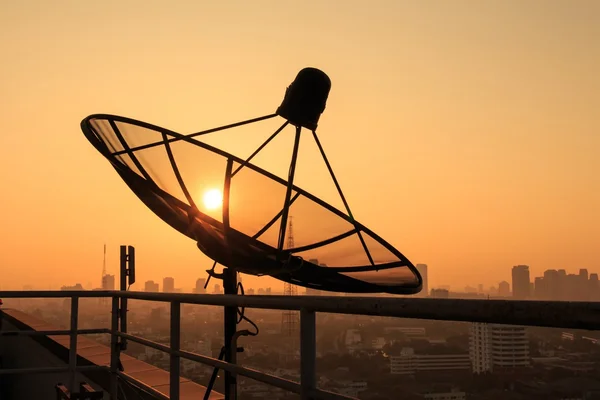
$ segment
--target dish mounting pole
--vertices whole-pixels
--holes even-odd
[[[234,341],[236,341],[237,319],[237,306],[226,306],[224,309],[224,356],[227,363],[235,364],[237,360],[237,346]],[[237,295],[237,272],[233,269],[229,268],[225,268],[222,273],[224,293],[226,295]],[[225,399],[230,400],[237,400],[237,378],[230,371],[224,371],[224,381],[225,387],[224,391]]]

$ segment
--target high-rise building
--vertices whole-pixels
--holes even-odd
[[[197,279],[196,284],[194,289],[194,293],[201,294],[202,294],[206,293],[206,289],[204,287],[206,283],[206,279],[202,278],[198,278],[200,279]]]
[[[589,277],[588,270],[586,269],[580,269],[579,272],[579,283],[578,285],[579,289],[578,294],[579,292],[579,296],[578,300],[584,301],[588,301],[590,297],[589,288],[589,283],[588,285]]]
[[[531,297],[531,284],[530,277],[529,266],[525,265],[517,265],[512,268],[512,283],[513,293],[512,291],[513,298],[520,299],[527,299]]]
[[[159,284],[154,282],[155,281],[150,280],[145,282],[144,289],[145,292],[159,292]]]
[[[473,372],[477,374],[497,370],[502,370],[526,367],[530,365],[529,348],[529,343],[526,328],[519,326],[481,323],[472,323],[470,331],[470,355]]]
[[[499,283],[498,290],[498,296],[503,297],[509,297],[510,295],[510,285],[508,282],[504,281],[503,281]]]
[[[422,290],[419,295],[425,297],[429,296],[428,279],[428,266],[425,264],[416,264],[415,266],[422,278]]]
[[[600,289],[599,278],[597,273],[592,273],[589,277],[588,286],[589,300],[592,301],[596,301],[600,300]]]
[[[174,278],[170,277],[165,277],[163,280],[163,292],[167,293],[171,293],[175,292],[174,282]]]
[[[443,298],[448,299],[449,297],[449,291],[446,289],[439,289],[433,288],[435,289],[431,289],[430,296],[432,298]]]
[[[534,281],[534,285],[533,296],[536,299],[546,299],[548,296],[548,292],[546,283],[543,277],[536,277]]]
[[[102,289],[105,290],[115,290],[115,275],[111,275],[107,274],[102,277]]]
[[[559,275],[557,270],[551,269],[544,272],[543,280],[544,280],[546,292],[545,293],[546,297],[543,299],[552,300],[559,300]]]

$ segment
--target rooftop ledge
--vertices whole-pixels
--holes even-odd
[[[152,397],[152,393],[148,393],[148,388],[154,389],[168,398],[170,389],[169,378],[169,372],[122,353],[120,359],[124,369],[123,374],[135,385]],[[82,366],[94,365],[108,367],[110,366],[111,353],[110,348],[95,341],[78,334],[77,339],[77,365]],[[21,330],[36,331],[59,331],[60,329],[26,313],[15,309],[1,309],[2,318],[16,326]],[[33,336],[41,345],[68,364],[69,360],[69,353],[70,339],[69,335],[51,335],[47,336]],[[180,378],[180,399],[203,399],[207,388],[185,378]],[[108,392],[109,388],[108,370],[106,371],[106,379],[97,379],[98,370],[94,377],[91,372],[81,371],[85,375]],[[223,395],[213,390],[209,396],[209,400],[217,400],[224,399]]]

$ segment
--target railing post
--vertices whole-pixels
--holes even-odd
[[[120,291],[127,291],[127,269],[128,261],[127,246],[122,245],[120,248]],[[121,297],[120,302],[120,315],[121,333],[127,333],[127,313],[128,299],[124,297]],[[127,346],[127,341],[125,338],[121,338],[120,341],[121,350],[126,350]]]
[[[225,353],[224,360],[228,363],[236,363],[236,355],[237,347],[233,343],[237,327],[237,306],[224,306],[224,343]],[[237,295],[237,275],[236,271],[230,268],[223,269],[223,286],[225,295]],[[237,379],[235,375],[228,371],[224,371],[224,394],[225,400],[237,400]]]
[[[306,400],[311,399],[311,392],[316,389],[316,314],[313,310],[302,309],[300,315],[300,321],[301,329],[300,333],[301,345],[301,399]]]
[[[79,297],[73,296],[71,299],[70,324],[70,342],[69,359],[70,381],[70,386],[69,388],[71,393],[75,392],[76,386],[76,374],[77,352],[77,341],[78,319],[78,309]]]
[[[111,400],[118,400],[117,396],[118,394],[118,364],[120,356],[120,346],[118,342],[118,337],[117,335],[119,319],[119,298],[115,296],[112,297],[111,320],[111,349],[110,372],[110,394]]]
[[[178,301],[171,302],[170,325],[170,347],[172,352],[178,352],[180,349],[180,321],[181,305]],[[178,400],[180,389],[179,385],[180,375],[180,356],[171,352],[170,357],[170,400]]]

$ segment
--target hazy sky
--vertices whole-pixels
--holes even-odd
[[[400,1],[211,1],[21,1],[0,1],[0,267],[0,288],[19,289],[26,283],[43,288],[78,283],[100,285],[103,243],[109,245],[108,272],[117,272],[118,244],[133,244],[138,250],[138,281],[174,276],[177,287],[189,287],[211,264],[190,241],[159,220],[134,195],[80,132],[79,121],[91,113],[110,113],[136,118],[185,133],[274,112],[287,86],[303,66],[323,69],[332,79],[332,91],[319,127],[320,137],[356,217],[417,263],[429,263],[431,285],[449,284],[456,288],[482,283],[488,286],[509,278],[512,264],[529,264],[536,275],[549,268],[587,269],[600,273],[600,157],[600,2],[594,0]],[[330,199],[332,186],[315,153],[307,152],[300,161],[298,183],[318,195]],[[245,157],[273,130],[265,130],[261,135],[215,136],[209,141]],[[276,152],[264,162],[287,168],[287,157]],[[248,279],[254,285],[278,287],[279,283]]]

